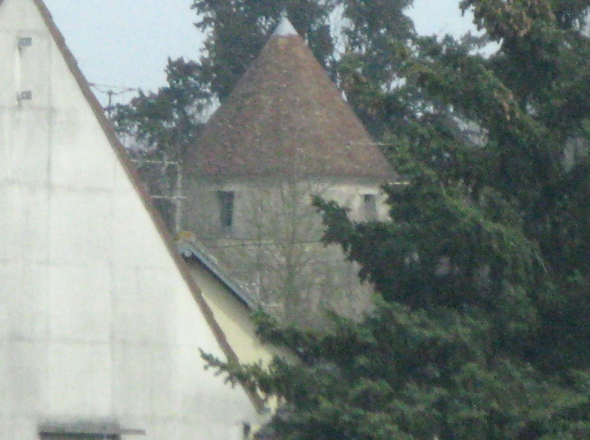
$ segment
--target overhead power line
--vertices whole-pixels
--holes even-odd
[[[139,91],[141,89],[132,87],[111,85],[96,83],[89,83],[90,87],[94,89],[98,93],[108,96],[108,101],[107,105],[105,109],[107,112],[111,110],[113,102],[113,97],[133,92]]]

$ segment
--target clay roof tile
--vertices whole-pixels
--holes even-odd
[[[382,182],[392,178],[393,173],[385,158],[362,124],[305,43],[287,19],[284,18],[259,55],[240,80],[231,94],[205,126],[196,144],[186,154],[187,173],[199,176],[282,176],[287,175],[325,177],[356,177],[376,179]]]

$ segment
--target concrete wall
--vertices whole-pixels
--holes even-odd
[[[0,215],[0,439],[38,440],[39,425],[92,425],[105,423],[146,430],[146,440],[242,439],[242,421],[254,423],[258,417],[250,401],[241,388],[230,388],[203,368],[198,347],[223,357],[219,344],[148,213],[60,52],[33,0],[3,0],[0,7]],[[18,36],[32,37],[32,45],[18,50],[16,41]],[[16,102],[18,90],[32,90],[32,100]]]

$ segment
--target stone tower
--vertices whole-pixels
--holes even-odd
[[[353,266],[344,260],[338,247],[324,248],[320,241],[322,233],[321,218],[310,205],[311,195],[316,194],[349,207],[352,217],[360,221],[386,217],[379,186],[394,178],[394,173],[379,149],[303,40],[285,17],[261,52],[237,84],[234,90],[206,125],[196,144],[187,152],[183,162],[185,175],[183,227],[193,231],[229,269],[235,277],[259,295],[260,300],[279,314],[283,313],[302,322],[313,321],[319,309],[326,307],[354,315],[366,300],[368,286],[360,286]]]

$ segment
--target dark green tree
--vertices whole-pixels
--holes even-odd
[[[367,77],[371,82],[371,88],[380,87],[387,88],[399,78],[397,73],[407,51],[407,46],[413,35],[413,24],[402,12],[411,4],[411,0],[399,0],[388,2],[371,2],[352,0],[192,0],[192,8],[196,13],[196,29],[206,36],[203,54],[198,61],[179,59],[169,61],[166,69],[168,84],[155,92],[142,92],[127,104],[116,106],[112,118],[118,131],[136,140],[140,146],[176,157],[183,149],[192,144],[201,124],[215,106],[226,98],[248,66],[258,54],[284,14],[288,17],[298,31],[306,40],[317,58],[350,96],[350,101],[365,121],[381,117],[383,112],[375,113],[361,96],[367,96]]]
[[[393,111],[392,106],[396,106],[396,98],[393,93],[386,97],[382,94],[384,90],[390,91],[399,90],[403,67],[406,64],[411,44],[416,37],[411,19],[404,14],[412,4],[413,0],[399,0],[390,2],[355,0],[344,0],[342,5],[344,51],[337,64],[340,85],[346,93],[348,101],[372,135],[379,139],[383,136],[392,114],[397,115],[398,111]]]
[[[181,58],[174,60],[169,60],[166,68],[167,84],[156,92],[146,92],[140,91],[137,97],[133,98],[128,104],[118,104],[110,116],[119,134],[131,142],[133,149],[138,149],[144,152],[155,152],[157,157],[165,156],[172,160],[177,160],[182,156],[182,152],[192,144],[198,134],[206,113],[210,106],[211,95],[207,83],[202,80],[201,67],[198,63]]]
[[[166,70],[168,85],[153,93],[141,92],[126,105],[117,105],[110,114],[111,120],[116,128],[150,193],[154,197],[154,203],[164,218],[170,230],[174,232],[177,228],[178,199],[173,198],[178,194],[178,186],[181,181],[181,171],[180,162],[183,156],[183,152],[193,144],[201,128],[211,100],[208,85],[201,80],[201,66],[194,62],[181,59],[169,60]]]
[[[211,365],[267,395],[277,396],[285,405],[271,425],[281,439],[431,440],[514,439],[590,439],[590,242],[590,173],[587,155],[590,123],[590,40],[583,31],[590,1],[544,0],[464,0],[461,7],[474,11],[475,23],[496,46],[492,55],[477,54],[471,41],[418,39],[399,70],[405,83],[394,91],[370,89],[374,99],[381,102],[393,99],[402,116],[393,116],[385,132],[401,183],[387,187],[392,221],[361,223],[350,222],[344,209],[318,199],[314,202],[324,213],[327,243],[339,243],[350,258],[362,265],[361,276],[377,290],[374,310],[360,323],[333,316],[333,328],[323,333],[284,329],[267,317],[259,317],[259,334],[268,341],[288,347],[301,359],[295,364],[277,358],[269,367],[226,364],[206,355]]]
[[[205,53],[200,62],[205,80],[211,85],[211,91],[222,101],[228,96],[236,82],[258,54],[283,15],[287,16],[300,34],[306,39],[316,57],[326,66],[334,61],[335,51],[331,30],[330,16],[339,0],[241,0],[237,1],[223,0],[193,0],[193,8],[197,13],[197,29],[207,36],[205,44]]]
[[[141,92],[127,104],[116,106],[110,116],[117,130],[130,146],[129,150],[137,161],[139,170],[151,193],[166,196],[175,195],[178,178],[178,168],[166,165],[167,161],[180,162],[186,149],[193,147],[201,126],[218,104],[226,98],[248,66],[258,54],[283,15],[287,15],[297,30],[307,41],[315,55],[330,73],[350,95],[350,101],[366,123],[372,126],[376,135],[382,126],[383,111],[374,112],[367,99],[357,98],[366,95],[364,75],[368,75],[373,80],[371,88],[387,87],[396,80],[395,72],[400,62],[400,55],[412,34],[412,24],[401,12],[408,6],[409,0],[396,0],[385,4],[350,0],[192,0],[192,7],[196,13],[196,29],[206,36],[203,54],[198,61],[180,59],[169,60],[166,68],[167,85],[154,92]],[[172,228],[175,208],[171,200],[159,199],[155,202]],[[391,47],[396,47],[397,55],[391,56]]]
[[[308,39],[318,59],[328,65],[334,57],[334,48],[330,30],[329,15],[335,5],[335,1],[307,0],[230,1],[193,0],[192,7],[197,13],[196,29],[206,35],[203,54],[198,61],[180,59],[169,60],[166,68],[167,85],[154,92],[141,92],[127,104],[116,106],[111,117],[119,133],[136,142],[140,148],[156,154],[179,158],[184,149],[193,144],[201,125],[218,103],[228,96],[236,82],[259,52],[283,14],[287,14],[301,34]]]

